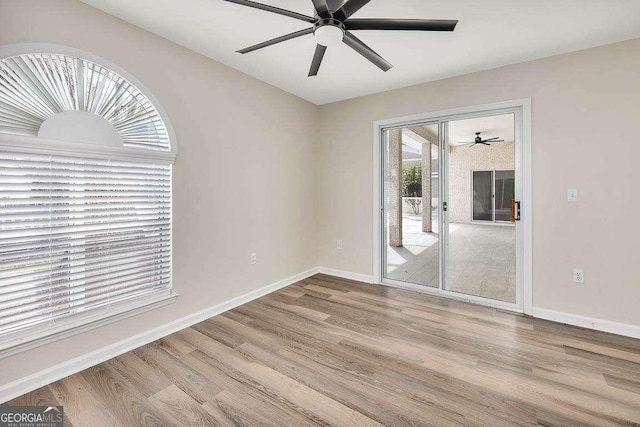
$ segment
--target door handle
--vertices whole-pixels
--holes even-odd
[[[521,219],[521,202],[513,199],[511,201],[511,219],[510,217],[511,222],[520,221]]]
[[[443,202],[443,212],[447,212],[447,208],[448,208],[447,202]]]

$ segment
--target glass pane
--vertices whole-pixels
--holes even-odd
[[[492,186],[493,171],[473,171],[473,220],[478,221],[493,221],[493,210],[492,195],[493,191]]]
[[[445,166],[447,173],[447,199],[449,203],[445,225],[447,231],[445,245],[446,250],[444,258],[445,274],[444,289],[452,292],[514,303],[516,299],[516,228],[511,224],[494,224],[494,205],[497,221],[510,220],[510,202],[514,192],[515,141],[514,132],[514,114],[501,115],[448,122],[446,151],[448,155]],[[475,137],[483,139],[487,143],[476,143]]]
[[[505,171],[495,171],[495,221],[511,221],[511,200],[513,200],[515,196],[515,175],[513,170],[509,170]]]
[[[438,141],[438,125],[434,124],[408,128],[388,130],[384,132],[384,183],[383,187],[384,207],[384,260],[383,277],[399,281],[438,288],[439,284],[439,276],[438,192],[439,178]]]

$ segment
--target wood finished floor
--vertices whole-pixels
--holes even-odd
[[[68,426],[135,426],[139,425],[176,426],[306,426],[329,425],[356,426],[384,425],[399,426],[591,426],[640,425],[640,341],[548,322],[493,309],[401,290],[318,275],[11,401],[10,405],[63,404]]]

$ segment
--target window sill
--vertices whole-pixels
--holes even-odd
[[[48,324],[39,324],[23,331],[18,331],[13,334],[9,334],[0,341],[0,359],[6,358],[25,351],[69,337],[154,309],[168,305],[175,301],[178,295],[169,290],[160,294],[146,297],[135,301],[130,301],[90,311],[90,312],[55,321]]]

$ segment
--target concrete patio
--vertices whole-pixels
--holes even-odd
[[[515,228],[511,226],[473,224],[450,224],[450,238],[448,262],[449,268],[447,290],[509,302],[515,302],[516,291],[515,276]],[[432,226],[433,232],[429,233],[422,232],[422,218],[417,216],[404,215],[402,223],[403,235],[403,246],[397,247],[387,246],[387,265],[385,277],[396,280],[437,288],[439,267],[438,250],[439,231],[437,221],[433,221]]]

